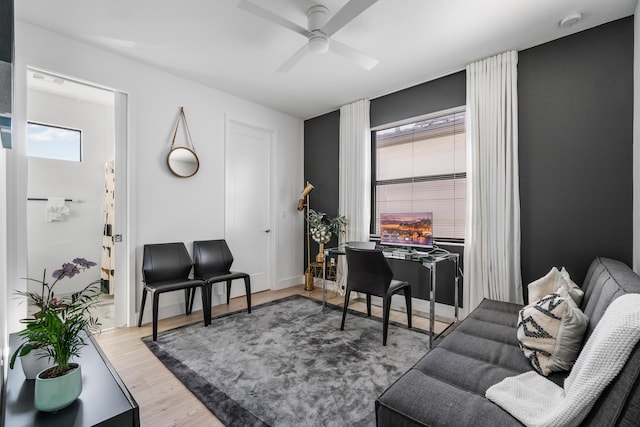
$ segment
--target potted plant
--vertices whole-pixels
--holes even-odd
[[[17,356],[23,357],[36,349],[44,352],[44,356],[53,361],[55,366],[44,370],[36,376],[34,403],[37,410],[54,411],[64,408],[76,400],[82,390],[81,371],[78,363],[72,363],[71,358],[79,356],[80,350],[85,344],[89,333],[98,332],[100,325],[99,320],[91,315],[91,309],[98,303],[100,279],[93,281],[81,290],[59,298],[54,295],[54,288],[57,282],[66,277],[70,278],[97,264],[82,258],[76,258],[72,262],[64,264],[51,275],[55,280],[50,286],[46,281],[46,270],[42,281],[33,279],[26,279],[41,283],[41,292],[17,291],[19,295],[26,297],[30,304],[40,309],[31,316],[20,321],[27,327],[17,334],[23,338],[23,343],[16,349],[11,358],[10,367],[13,368]]]
[[[306,219],[309,223],[311,237],[319,244],[319,251],[316,257],[316,262],[320,263],[324,261],[324,244],[329,242],[332,235],[337,235],[342,232],[344,232],[344,227],[347,225],[348,221],[345,216],[338,216],[334,218],[329,217],[326,213],[316,211],[310,208]]]

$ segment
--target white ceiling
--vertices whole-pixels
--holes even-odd
[[[379,64],[368,72],[329,51],[323,55],[309,54],[287,73],[276,72],[277,68],[307,42],[303,36],[259,18],[237,7],[239,0],[15,0],[16,18],[114,52],[303,119],[314,117],[361,98],[374,98],[463,69],[469,62],[511,49],[521,50],[633,14],[638,0],[379,0],[331,37],[379,60]],[[324,4],[333,16],[348,0],[250,0],[266,9],[306,28],[306,11],[311,5]],[[582,12],[584,20],[569,28],[559,28],[559,20],[573,12]]]

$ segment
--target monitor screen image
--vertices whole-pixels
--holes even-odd
[[[429,248],[433,247],[433,212],[422,212],[420,213],[381,213],[380,218],[380,244],[408,246],[428,247]]]

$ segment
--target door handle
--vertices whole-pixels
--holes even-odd
[[[271,230],[269,229],[264,230],[265,233],[270,233]]]

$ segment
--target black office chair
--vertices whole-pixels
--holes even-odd
[[[383,297],[383,346],[386,346],[391,302],[392,295],[400,292],[404,294],[406,302],[408,328],[412,327],[411,289],[409,282],[393,280],[393,273],[381,250],[369,249],[359,249],[346,246],[346,253],[348,270],[347,275],[347,285],[341,327],[343,331],[351,292],[354,291],[366,293],[367,315],[371,317],[371,295]]]
[[[141,327],[147,292],[151,292],[153,299],[153,340],[157,340],[158,304],[159,294],[180,290],[185,290],[185,297],[186,313],[190,315],[192,306],[189,302],[190,291],[200,287],[202,291],[203,314],[205,327],[210,323],[210,316],[205,283],[203,280],[188,279],[192,268],[192,261],[183,243],[174,243],[152,244],[144,245],[143,256],[143,267],[142,267],[144,286],[138,322],[138,327]]]
[[[244,279],[248,311],[251,314],[251,295],[250,276],[246,273],[229,271],[234,260],[233,256],[225,240],[220,238],[219,240],[198,241],[194,241],[193,245],[194,263],[194,277],[204,281],[206,285],[208,302],[210,307],[212,300],[212,287],[214,283],[226,282],[227,300],[228,305],[230,301],[230,293],[232,281],[236,279]],[[191,295],[191,305],[193,302],[195,291]]]

